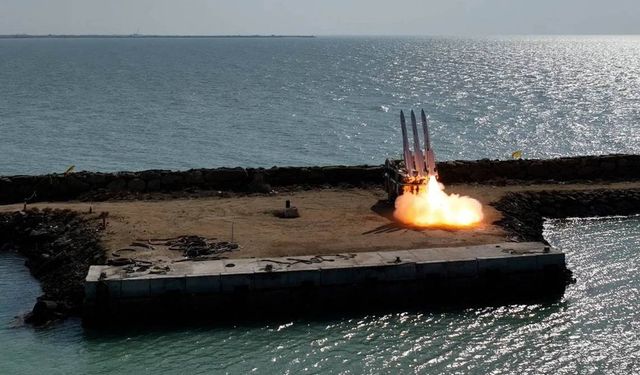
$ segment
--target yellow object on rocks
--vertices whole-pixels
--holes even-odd
[[[64,176],[66,176],[74,172],[75,170],[75,165],[71,165],[71,167],[70,165],[64,173]]]

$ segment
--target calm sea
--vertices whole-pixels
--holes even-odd
[[[209,39],[122,39],[0,40],[0,174],[62,172],[72,163],[79,169],[108,171],[165,168],[382,163],[386,157],[399,155],[398,115],[399,109],[424,108],[432,121],[435,148],[440,159],[507,158],[513,150],[523,149],[525,157],[612,153],[639,153],[640,145],[640,37],[520,37],[473,39],[422,38]],[[578,283],[569,287],[562,301],[549,305],[517,306],[423,313],[410,312],[318,321],[301,320],[225,327],[191,327],[100,332],[84,330],[76,319],[43,330],[15,326],[13,317],[29,310],[40,290],[19,257],[0,253],[0,374],[213,373],[359,373],[592,374],[628,374],[640,372],[640,217],[546,222],[545,236],[551,244],[564,250]]]
[[[309,39],[38,39],[0,40],[0,174],[63,172],[72,163],[79,170],[117,171],[156,168],[180,169],[221,166],[254,166],[383,163],[386,157],[400,155],[399,110],[424,108],[432,122],[435,151],[440,159],[507,158],[514,150],[523,150],[525,158],[640,151],[640,37],[534,37],[483,39],[411,38],[319,38]]]

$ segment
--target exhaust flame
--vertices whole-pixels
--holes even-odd
[[[444,185],[440,184],[434,176],[430,176],[427,183],[419,186],[418,191],[407,191],[396,199],[394,217],[404,223],[421,227],[435,227],[468,228],[479,224],[483,218],[482,205],[478,200],[465,196],[454,194],[450,195],[444,192]]]

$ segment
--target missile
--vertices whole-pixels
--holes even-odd
[[[424,156],[421,149],[420,144],[418,133],[417,124],[415,114],[413,110],[411,110],[411,119],[413,136],[414,148],[414,153],[413,153],[415,160],[415,164],[418,175],[420,177],[424,176],[425,168]]]
[[[426,166],[427,176],[433,176],[437,177],[437,173],[435,161],[435,155],[433,149],[431,148],[428,124],[424,110],[421,110],[421,117],[423,128],[425,143],[425,153],[424,153],[426,161]]]
[[[407,171],[408,175],[413,176],[413,160],[409,146],[409,143],[407,133],[406,123],[403,111],[400,112],[401,126],[402,133],[403,149],[403,154],[405,166]]]

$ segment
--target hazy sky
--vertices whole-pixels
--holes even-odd
[[[129,34],[137,32],[144,34],[369,34],[377,35],[408,34],[414,35],[435,34],[619,34],[640,33],[640,0],[314,0],[60,0],[0,0],[0,34],[26,33],[33,34]]]

